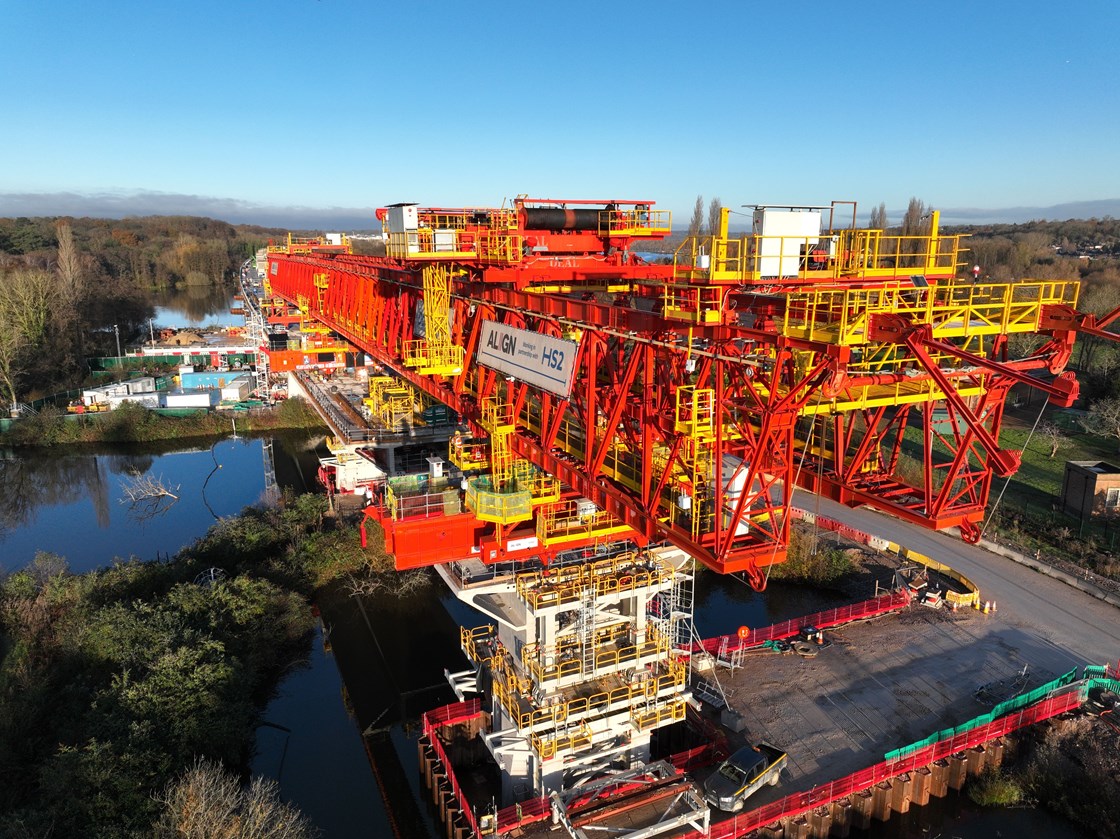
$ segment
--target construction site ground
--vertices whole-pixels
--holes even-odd
[[[935,610],[916,602],[900,612],[824,632],[824,642],[812,656],[764,651],[747,653],[742,666],[733,670],[720,666],[713,672],[730,706],[747,727],[732,735],[731,748],[746,742],[767,741],[788,751],[789,765],[779,787],[765,788],[751,798],[747,807],[755,808],[792,792],[806,790],[879,762],[886,752],[962,723],[991,709],[974,695],[979,687],[1031,689],[1065,672],[1066,657],[1051,643],[1026,627],[1011,625],[997,612]],[[898,560],[863,551],[864,579],[889,577]]]

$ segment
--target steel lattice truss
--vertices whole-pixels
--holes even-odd
[[[652,541],[668,540],[719,572],[745,572],[755,586],[764,586],[766,565],[783,560],[789,535],[791,495],[796,484],[848,504],[867,503],[931,528],[959,526],[965,538],[976,538],[993,476],[1015,471],[1019,454],[999,448],[1004,399],[1013,384],[1025,381],[1066,406],[1076,397],[1076,381],[1062,373],[1077,331],[1101,332],[1103,325],[1075,312],[1076,283],[989,285],[954,282],[957,242],[948,261],[936,230],[925,238],[922,284],[913,283],[914,268],[896,257],[894,269],[843,272],[849,252],[810,265],[804,258],[793,277],[761,277],[743,258],[650,265],[628,253],[648,215],[649,203],[631,203],[629,220],[613,229],[540,231],[523,215],[502,216],[500,235],[494,233],[498,211],[437,211],[471,213],[482,231],[460,223],[452,253],[424,249],[422,215],[420,248],[389,248],[390,256],[271,252],[270,290],[361,349],[413,386],[457,410],[478,436],[484,436],[482,405],[497,398],[510,406],[515,422],[509,448]],[[579,342],[573,387],[567,399],[475,363],[483,324],[486,320]],[[429,373],[413,358],[432,330],[422,302],[433,295],[433,264],[443,265],[440,296],[449,305],[448,335],[462,366]],[[1042,333],[1046,343],[1026,359],[1009,359],[1008,337],[1017,333]],[[709,254],[748,253],[759,245],[730,239],[725,229],[708,246]]]

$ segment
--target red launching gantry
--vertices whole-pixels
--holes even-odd
[[[377,211],[386,239],[386,256],[355,256],[340,248],[280,246],[268,254],[271,291],[369,354],[393,374],[376,387],[417,389],[458,411],[470,432],[453,439],[448,457],[467,474],[463,512],[454,486],[388,490],[384,504],[372,508],[400,568],[477,556],[488,562],[536,558],[618,539],[671,543],[720,573],[743,572],[758,589],[765,585],[765,567],[784,558],[795,484],[847,504],[868,504],[929,528],[959,527],[966,540],[977,540],[992,477],[1016,471],[1020,453],[1000,448],[999,431],[1006,394],[1014,383],[1030,384],[1064,407],[1077,397],[1077,382],[1064,371],[1076,333],[1104,328],[1076,312],[1077,282],[980,283],[959,279],[960,236],[941,234],[935,212],[925,233],[907,237],[855,226],[855,205],[754,207],[750,234],[731,235],[726,209],[713,236],[689,239],[663,264],[651,264],[639,250],[670,233],[670,215],[644,200],[581,201],[520,198],[506,208],[430,209],[400,203]],[[1047,341],[1027,358],[1011,358],[1008,338],[1018,333],[1041,333]]]

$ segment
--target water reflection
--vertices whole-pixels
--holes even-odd
[[[71,504],[84,497],[89,497],[95,510],[98,526],[106,528],[109,524],[108,498],[103,471],[107,466],[96,458],[41,458],[21,456],[8,452],[0,460],[0,484],[5,490],[0,496],[0,540],[6,539],[12,533],[33,523],[40,507]]]
[[[231,438],[188,450],[132,446],[107,448],[81,454],[22,450],[0,453],[0,570],[13,570],[29,563],[38,550],[66,556],[73,570],[82,571],[109,563],[114,557],[150,559],[176,552],[202,534],[216,518],[235,514],[247,506],[260,503],[265,496],[266,452],[263,439]],[[163,514],[146,519],[131,514],[123,488],[133,475],[147,476],[177,488],[178,499]],[[276,475],[281,485],[305,492],[315,473],[313,455],[305,436],[285,446],[272,446]]]
[[[742,626],[756,628],[807,615],[849,602],[851,598],[834,591],[772,581],[764,592],[756,592],[742,579],[733,575],[721,575],[702,569],[697,576],[695,606],[695,623],[698,634],[704,638],[734,633]]]
[[[152,301],[156,309],[155,320],[157,325],[176,328],[221,324],[241,323],[242,318],[229,313],[233,292],[229,287],[207,284],[203,285],[186,285],[177,289],[167,289],[154,293]]]

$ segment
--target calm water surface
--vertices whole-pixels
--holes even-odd
[[[202,285],[158,292],[152,297],[155,310],[154,323],[155,327],[182,328],[200,328],[210,326],[243,325],[244,317],[230,313],[234,293],[230,288]]]
[[[213,444],[187,450],[157,451],[128,447],[78,454],[18,450],[0,454],[0,567],[12,571],[30,562],[38,550],[65,556],[74,572],[86,571],[120,558],[152,559],[174,553],[203,534],[219,518],[233,515],[265,498],[265,440],[226,438]],[[156,513],[129,503],[124,491],[138,476],[153,478],[174,491],[178,501],[164,501]],[[308,467],[297,463],[301,454],[277,442],[272,449],[278,472],[288,472],[296,485]]]

